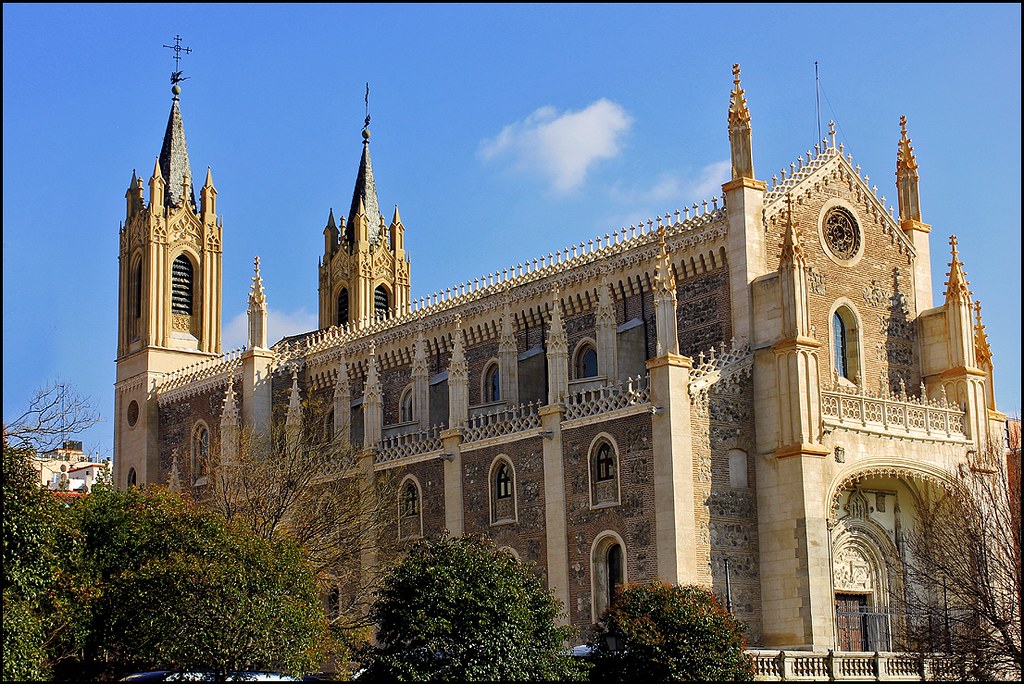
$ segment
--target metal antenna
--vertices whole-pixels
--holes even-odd
[[[815,78],[816,100],[816,109],[817,131],[817,140],[821,141],[821,129],[820,106],[820,98],[819,91],[820,93],[818,71],[818,62],[814,61],[815,71]]]
[[[163,47],[174,50],[175,70],[171,76],[172,85],[187,79],[187,77],[182,77],[182,71],[178,69],[180,65],[181,53],[190,54],[192,50],[188,47],[182,47],[180,43],[182,39],[180,35],[176,35],[174,39],[175,45],[163,45]]]

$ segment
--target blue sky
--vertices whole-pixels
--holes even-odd
[[[105,421],[82,436],[89,452],[111,455],[119,228],[132,171],[149,178],[168,118],[174,35],[193,51],[181,61],[186,77],[181,103],[193,173],[199,185],[211,166],[224,226],[224,350],[244,344],[244,314],[254,255],[261,257],[273,338],[316,328],[317,268],[328,211],[347,213],[361,147],[365,82],[370,82],[371,150],[382,213],[389,218],[397,203],[405,226],[415,298],[718,195],[729,168],[726,118],[733,62],[739,62],[752,116],[755,171],[766,180],[813,146],[818,136],[814,68],[818,61],[822,131],[835,118],[838,138],[893,206],[899,117],[906,114],[920,169],[923,219],[932,225],[933,288],[938,303],[949,259],[948,237],[955,232],[973,292],[980,301],[997,368],[996,399],[1003,411],[1020,414],[1021,102],[1020,5],[997,5],[682,5],[211,5],[174,3],[154,5],[3,5],[3,412],[5,421],[19,414],[37,387],[59,378],[93,399]]]

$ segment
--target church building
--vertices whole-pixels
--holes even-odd
[[[853,651],[893,651],[893,612],[903,579],[894,571],[921,502],[967,469],[990,470],[988,443],[1002,444],[1006,417],[994,405],[992,352],[953,237],[934,243],[919,200],[919,170],[904,118],[893,131],[897,208],[888,207],[831,129],[812,150],[799,150],[780,176],[758,177],[752,156],[752,119],[736,65],[724,115],[733,170],[720,195],[570,247],[537,244],[538,258],[415,300],[410,285],[416,255],[406,252],[403,218],[382,216],[371,162],[369,126],[365,127],[348,214],[328,215],[317,265],[319,329],[270,344],[267,338],[267,303],[257,257],[249,303],[249,336],[244,350],[222,351],[222,258],[252,258],[231,252],[231,227],[222,224],[211,170],[196,193],[185,140],[179,88],[176,84],[162,148],[148,181],[132,176],[120,233],[114,479],[118,488],[174,482],[195,492],[206,483],[201,465],[212,451],[231,448],[240,426],[268,430],[277,406],[317,397],[332,407],[332,429],[347,435],[369,472],[395,476],[400,538],[480,532],[536,567],[585,638],[621,582],[654,580],[710,586],[749,627],[748,644],[758,648]],[[931,249],[949,250],[949,271],[932,282]]]

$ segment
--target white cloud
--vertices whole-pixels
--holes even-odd
[[[681,211],[686,207],[722,195],[721,185],[730,179],[731,165],[729,160],[711,162],[692,173],[665,173],[652,184],[641,187],[624,187],[620,184],[613,188],[613,193],[618,203],[629,208],[612,219],[612,224],[624,226],[651,218],[658,214],[663,215],[667,211],[671,213],[677,209]]]
[[[618,104],[602,98],[580,111],[571,111],[560,114],[551,106],[539,108],[522,121],[505,126],[495,138],[482,141],[479,152],[480,156],[485,162],[508,157],[519,171],[538,171],[549,179],[558,192],[568,192],[581,186],[589,169],[597,161],[614,157],[621,151],[622,137],[630,130],[633,120]]]
[[[318,316],[308,312],[304,306],[294,312],[286,312],[269,309],[267,321],[268,333],[268,344],[272,345],[283,338],[292,335],[313,331],[318,328]],[[246,345],[248,336],[248,317],[246,311],[234,316],[222,331],[222,346],[224,350],[233,350]]]

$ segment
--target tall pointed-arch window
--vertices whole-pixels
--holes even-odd
[[[131,339],[135,339],[139,337],[141,332],[142,298],[142,262],[140,258],[135,263],[132,269],[129,293],[130,321],[130,335]]]
[[[497,402],[501,400],[499,364],[492,362],[487,368],[484,373],[483,398],[483,403]]]
[[[131,468],[128,473],[127,478],[127,487],[137,487],[137,474],[135,469]]]
[[[192,479],[195,484],[205,484],[206,480],[205,474],[208,466],[210,441],[210,433],[205,423],[200,422],[193,428],[191,450],[191,469]]]
[[[861,374],[859,351],[859,329],[856,315],[847,305],[841,305],[834,311],[832,318],[832,347],[833,369],[836,376],[852,382],[857,382]]]
[[[617,459],[614,446],[605,438],[601,438],[592,446],[590,459],[591,497],[591,505],[595,507],[601,506],[612,505],[619,503],[619,489]]]
[[[376,319],[383,319],[387,317],[390,309],[390,298],[387,290],[382,284],[374,290],[374,315]]]
[[[172,265],[172,313],[188,315],[192,315],[193,309],[193,266],[191,261],[185,254],[181,254],[174,261]]]
[[[511,464],[506,458],[501,457],[492,465],[491,480],[492,524],[510,522],[516,520],[516,511],[514,473]]]
[[[349,293],[344,287],[339,293],[337,301],[336,324],[339,325],[344,325],[348,323],[349,317]]]
[[[399,524],[400,528],[399,533],[401,539],[408,539],[422,536],[422,521],[421,496],[419,484],[415,477],[409,475],[401,485],[399,505],[400,509]]]
[[[592,554],[592,573],[594,609],[593,621],[597,622],[605,611],[611,605],[618,590],[627,581],[623,544],[618,535],[610,531],[600,534],[594,546]]]
[[[415,418],[414,412],[413,393],[412,387],[407,387],[401,396],[399,404],[399,422],[403,423],[412,422]]]
[[[598,366],[596,350],[593,345],[589,343],[584,343],[577,351],[575,365],[575,377],[579,379],[598,376]]]

